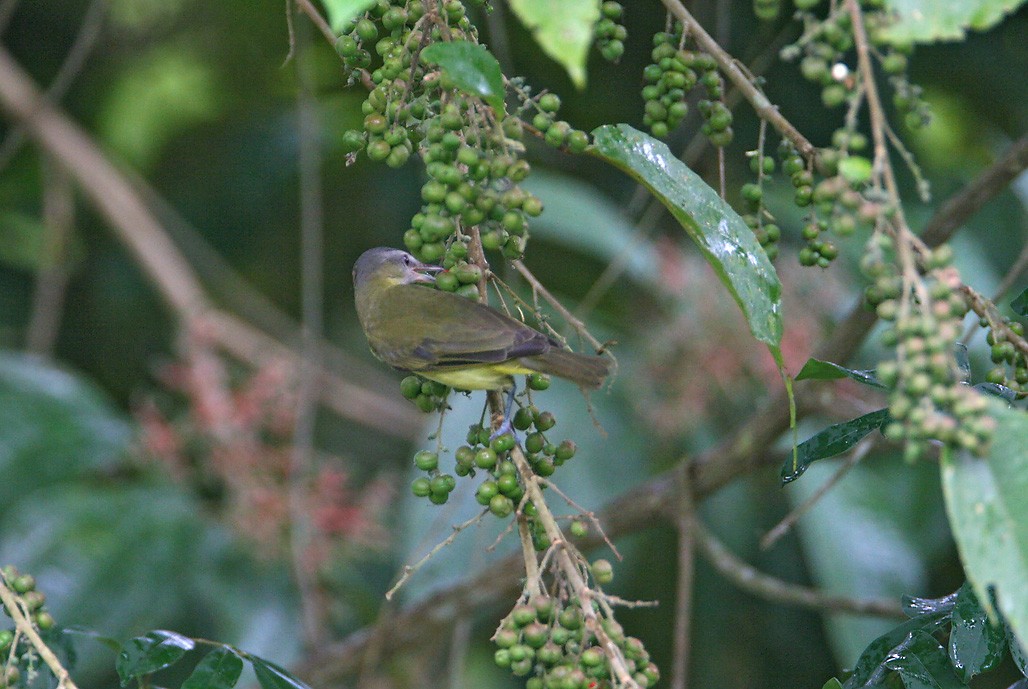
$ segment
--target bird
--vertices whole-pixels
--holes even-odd
[[[606,357],[573,353],[539,331],[486,305],[453,293],[435,289],[433,274],[442,268],[422,263],[406,251],[387,247],[377,247],[365,251],[354,264],[353,275],[356,312],[372,353],[386,364],[460,390],[508,390],[513,394],[514,376],[541,373],[569,380],[584,389],[599,389],[608,374],[610,363]]]

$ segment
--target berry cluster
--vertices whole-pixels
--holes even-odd
[[[402,379],[400,383],[400,389],[402,396],[411,401],[423,412],[428,413],[446,408],[446,401],[450,391],[449,387],[441,383],[423,378],[417,375],[411,375]]]
[[[985,340],[990,347],[990,355],[992,362],[998,365],[987,373],[986,378],[988,382],[1003,385],[1022,395],[1028,391],[1028,359],[1023,351],[1020,351],[1010,339],[1010,335],[1023,339],[1025,330],[1022,323],[1005,319],[1001,323],[1002,327],[995,327],[986,319],[982,319],[980,325],[988,330]]]
[[[700,101],[698,108],[705,119],[702,130],[716,146],[726,146],[732,139],[732,113],[720,102],[724,87],[716,62],[709,54],[684,49],[684,38],[681,23],[675,23],[668,31],[656,33],[653,38],[652,63],[645,68],[643,74],[646,84],[641,91],[645,103],[643,122],[657,138],[664,138],[678,125],[688,112],[686,97],[698,84],[703,84],[708,99]]]
[[[543,212],[541,200],[519,187],[531,170],[522,156],[523,118],[529,119],[548,144],[580,154],[590,145],[588,134],[555,117],[560,105],[560,97],[548,92],[536,98],[514,78],[506,83],[520,104],[516,114],[505,117],[479,98],[456,89],[444,73],[420,59],[424,48],[431,43],[462,41],[477,43],[477,29],[469,22],[462,2],[423,3],[419,0],[380,0],[335,43],[351,81],[359,80],[371,89],[362,106],[365,117],[362,128],[345,132],[341,141],[351,157],[364,150],[369,158],[399,168],[416,152],[423,162],[428,177],[421,190],[423,204],[403,238],[405,247],[420,260],[455,267],[466,259],[471,235],[476,231],[485,250],[501,251],[506,258],[521,258],[528,236],[528,221]],[[444,277],[443,285],[458,289],[478,282],[467,269],[454,274],[458,283]],[[623,32],[614,29],[606,48],[612,52]],[[473,287],[466,287],[464,296],[472,296]]]
[[[42,633],[54,628],[55,622],[45,605],[45,594],[37,589],[34,577],[29,574],[21,573],[11,564],[0,569],[0,577],[6,587],[16,595],[19,611]],[[32,676],[35,671],[31,664],[34,657],[31,650],[25,643],[25,637],[15,630],[0,628],[0,689],[14,688],[21,685],[23,675],[20,665],[29,669],[28,675]],[[7,607],[0,604],[0,611],[7,613]]]
[[[493,639],[498,648],[494,655],[495,662],[501,667],[510,669],[517,676],[531,676],[526,683],[527,689],[608,689],[616,684],[607,651],[594,630],[590,629],[579,601],[573,598],[565,602],[546,595],[539,595],[514,608],[502,622]],[[653,687],[659,680],[659,671],[639,639],[626,636],[618,622],[604,617],[599,625],[603,634],[621,651],[628,673],[640,687]],[[594,604],[594,609],[599,616],[599,606]]]
[[[905,454],[911,460],[921,457],[931,439],[951,446],[979,453],[984,452],[995,422],[985,415],[985,400],[967,385],[954,356],[962,319],[968,311],[968,304],[958,290],[959,277],[950,266],[953,251],[946,245],[939,246],[924,260],[924,272],[917,288],[906,285],[894,262],[884,260],[883,255],[893,249],[893,239],[876,233],[869,251],[862,260],[862,269],[874,283],[864,292],[868,305],[874,307],[880,318],[892,324],[883,334],[883,341],[896,348],[896,359],[881,362],[877,370],[879,378],[891,390],[889,407],[890,421],[882,432],[893,441],[905,441]]]
[[[604,59],[613,63],[618,63],[625,50],[624,42],[627,37],[627,30],[621,22],[623,15],[623,6],[619,3],[612,0],[606,0],[601,7],[601,16],[594,28],[594,34],[596,38],[596,45]]]
[[[491,438],[490,429],[480,424],[470,426],[466,439],[467,444],[458,447],[454,453],[455,464],[453,473],[460,477],[468,476],[475,477],[478,471],[486,472],[487,478],[476,488],[475,499],[499,518],[509,517],[524,497],[524,488],[510,454],[518,441],[511,432]],[[555,426],[556,420],[552,413],[538,410],[534,405],[518,408],[510,423],[517,431],[530,431],[522,442],[526,459],[534,472],[543,477],[551,476],[556,469],[575,455],[577,448],[573,441],[565,440],[557,445],[549,441],[544,434]],[[424,450],[414,456],[414,465],[428,475],[414,480],[411,489],[416,497],[426,497],[435,504],[444,504],[457,483],[454,476],[439,471],[439,452]],[[528,376],[529,389],[542,390],[549,386],[549,378],[541,373]],[[542,528],[532,529],[537,548],[541,550],[550,545]],[[411,375],[411,389],[416,382],[419,389],[416,399],[426,394],[419,379]],[[533,510],[530,504],[524,510],[532,522]]]
[[[773,216],[764,204],[764,181],[775,172],[776,165],[773,157],[765,156],[761,148],[750,152],[750,171],[757,175],[756,181],[744,183],[740,189],[740,196],[747,212],[742,216],[744,221],[752,230],[770,260],[774,260],[777,256],[781,231]]]

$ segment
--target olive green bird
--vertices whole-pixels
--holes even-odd
[[[546,335],[484,304],[423,284],[435,281],[430,273],[441,269],[424,264],[399,249],[379,247],[364,252],[355,263],[353,271],[356,311],[372,352],[376,357],[395,368],[412,372],[454,388],[466,390],[497,390],[514,387],[513,375],[545,373],[569,380],[584,388],[599,388],[608,373],[608,358],[577,354],[566,350]]]

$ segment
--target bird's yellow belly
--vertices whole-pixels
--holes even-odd
[[[421,370],[416,372],[421,376],[444,384],[454,388],[466,390],[494,390],[510,387],[512,383],[512,376],[530,374],[532,370],[522,365],[516,360],[492,364],[480,364],[451,369],[437,369],[429,371]]]

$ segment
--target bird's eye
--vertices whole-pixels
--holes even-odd
[[[410,256],[405,255],[403,259],[404,264],[409,267],[411,264],[411,260]]]

